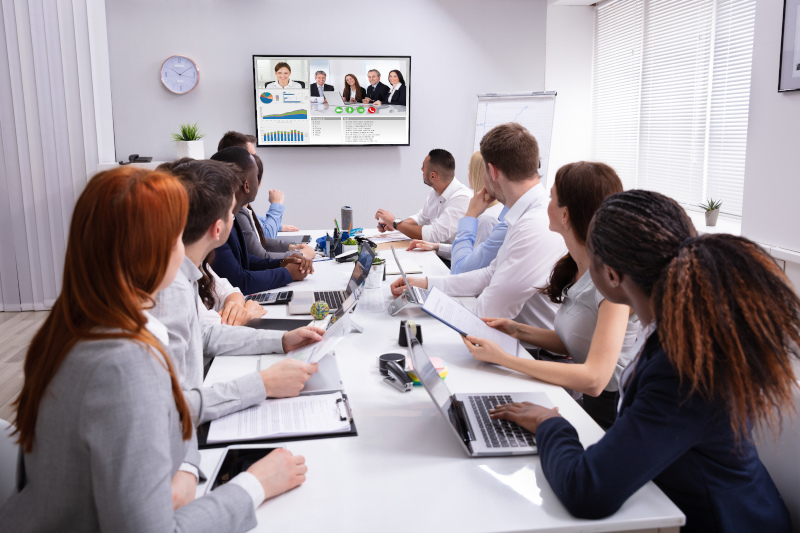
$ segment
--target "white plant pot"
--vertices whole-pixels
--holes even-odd
[[[385,262],[380,264],[373,264],[369,272],[365,281],[364,287],[367,289],[380,288],[384,277]]]
[[[705,216],[706,226],[716,226],[717,221],[719,214],[719,209],[715,209],[713,210],[705,212]]]
[[[192,141],[176,141],[176,151],[177,159],[188,157],[196,160],[200,160],[204,159],[204,149],[202,140],[196,140]]]
[[[347,253],[353,251],[358,251],[359,245],[357,244],[355,245],[342,245],[342,253]]]

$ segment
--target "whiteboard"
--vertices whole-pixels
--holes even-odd
[[[547,188],[547,183],[556,95],[555,91],[528,93],[492,93],[478,96],[478,107],[477,111],[474,147],[475,152],[479,150],[480,142],[484,135],[494,127],[500,124],[511,122],[517,122],[526,128],[537,139],[540,153],[540,167],[539,174],[542,182]]]

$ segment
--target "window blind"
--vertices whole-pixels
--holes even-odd
[[[598,5],[596,17],[596,46],[593,99],[593,146],[595,159],[607,162],[617,170],[626,188],[637,187],[661,192],[688,206],[695,206],[710,197],[723,200],[722,212],[741,216],[742,197],[755,1],[750,0],[618,0]]]

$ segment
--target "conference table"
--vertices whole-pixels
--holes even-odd
[[[453,392],[544,392],[574,426],[584,447],[600,439],[604,432],[561,387],[547,384],[514,371],[474,360],[458,333],[424,313],[418,306],[404,309],[393,318],[386,310],[392,298],[389,285],[399,276],[388,275],[380,288],[364,289],[351,318],[364,329],[362,333],[351,332],[335,346],[335,357],[359,435],[281,443],[294,453],[304,455],[309,470],[304,485],[263,503],[257,510],[258,524],[254,531],[287,533],[293,531],[414,532],[643,531],[677,532],[686,517],[652,481],[640,489],[612,516],[599,520],[583,520],[571,516],[552,491],[543,473],[538,456],[468,458],[426,391],[418,385],[404,394],[384,382],[378,368],[378,356],[391,352],[409,354],[398,343],[400,319],[410,319],[423,327],[423,347],[429,356],[442,358],[449,370],[444,384]],[[314,262],[315,274],[287,286],[292,290],[327,290],[344,289],[355,264],[330,261]],[[206,378],[206,384],[254,371],[259,356],[216,357]],[[448,269],[433,252],[408,252],[401,243],[398,253],[401,263],[410,262],[421,267],[425,275],[448,275]],[[221,458],[225,448],[201,450],[203,471],[209,476]],[[287,318],[286,306],[269,306],[266,318]],[[378,256],[391,259],[391,251],[380,245]],[[474,308],[474,298],[459,298],[468,307]],[[205,492],[207,483],[200,483],[197,490],[198,498]],[[325,232],[305,231],[315,237]],[[521,347],[519,356],[530,357]]]

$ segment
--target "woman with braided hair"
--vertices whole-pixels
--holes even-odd
[[[632,190],[606,198],[591,223],[588,244],[591,278],[607,300],[630,305],[645,326],[631,352],[636,356],[621,376],[618,420],[598,443],[584,450],[573,427],[554,410],[527,403],[498,406],[492,418],[509,419],[535,432],[543,471],[557,496],[574,516],[599,519],[613,513],[646,482],[652,479],[686,515],[685,531],[790,531],[789,513],[759,457],[751,437],[752,426],[779,428],[797,385],[791,368],[792,346],[800,344],[800,300],[775,262],[756,244],[744,238],[721,234],[699,236],[679,204],[655,192]]]

